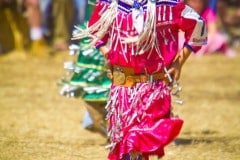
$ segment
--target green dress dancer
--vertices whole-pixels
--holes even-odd
[[[104,108],[108,98],[109,90],[111,83],[107,76],[105,68],[106,63],[104,58],[100,51],[90,45],[90,38],[86,38],[82,40],[77,44],[74,44],[69,46],[70,51],[70,55],[77,55],[76,61],[70,62],[65,62],[64,67],[67,71],[67,75],[62,79],[60,83],[62,87],[60,93],[61,94],[70,97],[78,97],[83,99],[85,103],[85,106],[87,110],[84,116],[83,121],[83,127],[92,131],[98,132],[105,136],[106,136],[106,129],[107,127],[105,119],[106,112]],[[87,5],[87,10],[86,19],[88,20],[92,11],[93,7],[91,6],[93,2]],[[77,27],[85,28],[87,24],[86,21],[84,24],[81,24]]]

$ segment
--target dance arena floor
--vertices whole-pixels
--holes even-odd
[[[84,111],[84,104],[81,99],[67,98],[59,95],[59,88],[56,84],[59,79],[65,74],[62,63],[70,57],[65,53],[60,53],[56,57],[38,59],[33,57],[27,57],[20,51],[16,51],[5,56],[0,56],[0,160],[106,160],[107,152],[104,147],[106,144],[106,139],[99,134],[90,132],[81,127],[82,118]],[[166,148],[166,154],[163,160],[240,160],[240,64],[240,55],[232,60],[221,55],[212,55],[202,57],[191,57],[187,62],[183,69],[182,78],[180,83],[183,88],[181,97],[184,101],[184,105],[174,105],[174,112],[185,120],[185,124],[181,133],[174,143],[169,144]]]

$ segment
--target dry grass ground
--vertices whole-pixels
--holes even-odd
[[[63,66],[63,62],[68,59],[67,53],[48,59],[39,59],[28,57],[20,56],[20,52],[15,52],[9,57],[0,57],[0,160],[106,160],[107,150],[104,149],[105,139],[97,134],[86,131],[81,127],[81,123],[84,110],[84,103],[79,99],[62,97],[59,93],[59,89],[56,83],[64,74]],[[177,140],[166,148],[166,154],[163,160],[240,160],[240,58],[233,59],[229,59],[220,55],[214,55],[197,58],[190,58],[186,64],[183,71],[182,78],[180,82],[183,88],[181,97],[185,102],[183,106],[175,106],[175,112],[186,121],[185,122],[183,129]]]

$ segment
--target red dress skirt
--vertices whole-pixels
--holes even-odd
[[[106,107],[108,113],[107,117],[109,121],[110,150],[109,157],[108,155],[109,160],[122,160],[124,155],[128,154],[130,151],[134,151],[141,152],[143,157],[147,160],[150,155],[156,155],[160,157],[164,156],[164,147],[173,140],[179,133],[183,124],[183,120],[175,117],[171,117],[171,97],[169,87],[166,86],[163,81],[160,80],[152,83],[137,83],[135,87],[131,88],[114,85],[112,85],[110,99]]]

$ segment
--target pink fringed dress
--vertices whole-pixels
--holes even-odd
[[[162,80],[158,80],[151,83],[147,82],[138,83],[133,87],[126,87],[112,84],[110,93],[110,97],[106,108],[108,112],[107,119],[109,120],[110,152],[108,158],[111,160],[122,160],[125,155],[132,151],[137,151],[143,153],[143,157],[148,160],[150,155],[156,155],[160,157],[164,156],[164,146],[174,140],[179,133],[183,123],[182,119],[171,116],[171,97],[169,88]],[[118,12],[116,17],[105,36],[95,45],[99,47],[108,43],[111,49],[108,54],[107,59],[111,65],[117,65],[125,67],[132,68],[136,74],[151,74],[161,72],[171,64],[178,51],[178,34],[179,28],[185,32],[185,41],[184,45],[190,48],[194,51],[198,50],[206,41],[206,29],[203,21],[200,16],[184,4],[180,3],[176,0],[157,0],[156,5],[156,32],[158,47],[154,46],[148,50],[141,54],[136,54],[137,50],[133,43],[121,43],[121,37],[137,36],[139,34],[133,24],[132,13],[132,7],[120,0],[118,3]],[[97,4],[93,14],[88,25],[93,25],[99,19],[101,15],[109,6],[111,2],[110,0],[100,0]],[[143,8],[144,19],[146,19],[147,0],[143,0],[141,4]]]

